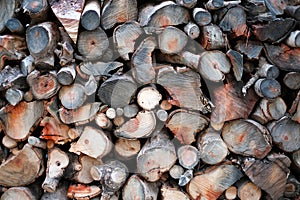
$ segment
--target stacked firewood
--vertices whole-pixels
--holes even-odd
[[[12,199],[32,200],[37,199],[115,199],[134,200],[139,199],[192,200],[237,199],[245,200],[274,199],[300,199],[300,0],[204,0],[149,1],[135,0],[0,0],[0,139],[0,188],[1,200]]]

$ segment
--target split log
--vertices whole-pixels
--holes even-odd
[[[13,106],[7,106],[2,109],[1,108],[1,113],[0,118],[6,135],[13,139],[17,141],[21,141],[26,140],[31,133],[31,129],[32,131],[37,125],[41,119],[40,119],[44,114],[44,107],[43,102],[39,101],[36,101],[28,103],[27,103],[23,101],[18,104],[19,105]]]
[[[231,49],[226,52],[227,57],[230,59],[230,60],[232,67],[233,72],[235,77],[237,81],[241,81],[243,74],[243,55],[238,52]]]
[[[212,19],[212,17],[209,11],[206,10],[202,8],[194,8],[193,11],[193,17],[196,23],[200,26],[205,26],[211,23]]]
[[[1,70],[0,75],[0,91],[3,91],[11,87],[19,89],[23,89],[27,88],[26,80],[26,76],[21,72],[20,68],[16,67],[12,67],[8,65],[3,69]]]
[[[139,92],[137,95],[137,102],[141,108],[142,107],[145,110],[152,110],[157,106],[159,105],[159,101],[162,99],[162,95],[153,87],[146,87],[139,91]]]
[[[95,118],[95,122],[100,128],[105,129],[109,129],[109,131],[112,127],[112,123],[110,119],[108,119],[108,117],[103,113],[98,113]]]
[[[59,33],[56,25],[52,22],[45,22],[31,27],[26,30],[26,40],[29,52],[35,59],[35,63],[37,67],[43,68],[50,69],[54,68],[54,51],[57,45],[57,43],[59,39]]]
[[[95,30],[100,24],[100,2],[96,0],[90,0],[86,2],[84,9],[82,13],[80,22],[83,28],[90,31]]]
[[[207,117],[199,113],[188,111],[182,109],[178,109],[170,113],[168,120],[166,122],[166,127],[169,128],[176,138],[183,144],[190,144],[195,141],[195,137],[197,133],[201,131],[207,126],[209,121]]]
[[[119,127],[114,131],[114,134],[118,137],[124,138],[126,139],[130,139],[145,138],[150,136],[154,130],[156,126],[156,121],[155,114],[151,111],[140,111],[135,118],[132,118]]]
[[[42,161],[43,156],[42,151],[27,144],[19,152],[8,159],[0,166],[0,185],[10,187],[15,187],[27,185],[33,182],[40,176],[43,174],[44,170],[43,159]]]
[[[101,76],[111,76],[111,73],[120,68],[123,66],[123,63],[117,62],[116,61],[110,62],[94,61],[92,62],[86,61],[81,63],[80,63],[79,67],[76,67],[76,68],[78,75],[84,79],[89,79],[90,76],[98,77]]]
[[[75,64],[69,64],[71,65],[66,65],[68,66],[63,67],[58,71],[57,76],[57,80],[60,84],[65,86],[66,85],[71,85],[74,81],[76,77],[76,75]]]
[[[121,57],[125,60],[129,60],[129,53],[133,53],[135,49],[135,43],[138,38],[142,35],[144,34],[144,30],[141,28],[140,24],[134,21],[128,21],[123,24],[118,26],[114,29],[113,38],[115,46]]]
[[[260,200],[262,195],[262,192],[260,188],[256,185],[250,181],[248,180],[242,180],[237,183],[238,189],[238,197],[242,200]]]
[[[139,110],[138,106],[135,104],[128,104],[130,105],[126,105],[124,108],[124,116],[128,118],[132,118],[136,116],[138,114]]]
[[[202,161],[208,164],[213,165],[217,164],[225,160],[226,157],[229,153],[226,145],[218,132],[211,128],[207,128],[199,137],[197,143],[198,148],[200,153],[200,157]]]
[[[295,19],[296,20],[300,20],[300,6],[298,5],[295,6],[291,5],[287,5],[285,8],[284,12]]]
[[[238,40],[240,41],[237,41],[237,45],[235,47],[236,50],[245,55],[246,55],[247,58],[251,60],[255,59],[259,59],[259,58],[261,54],[261,50],[262,52],[263,47],[262,43],[258,42],[259,41],[250,40],[246,42],[242,40]]]
[[[0,32],[3,32],[5,29],[5,25],[7,21],[13,17],[16,7],[16,1],[14,0],[4,0],[6,1],[1,1],[0,4],[1,11],[0,18]]]
[[[85,59],[90,60],[99,60],[108,48],[109,46],[109,42],[106,33],[99,27],[92,31],[83,31],[79,34],[77,43],[78,51]]]
[[[24,29],[25,31],[23,24],[18,20],[20,19],[14,18],[10,18],[10,20],[9,18],[5,24],[6,28],[11,32],[13,33],[20,34],[24,33]]]
[[[145,84],[149,83],[154,82],[155,77],[156,75],[155,71],[153,67],[152,54],[156,46],[156,41],[154,37],[146,37],[141,43],[138,47],[137,49],[132,56],[131,62],[132,68],[132,74],[135,79],[138,83]]]
[[[107,2],[106,2],[103,7],[101,17],[101,24],[102,26],[105,30],[113,28],[116,24],[121,23],[132,20],[136,20],[138,15],[137,2],[136,0],[111,0]]]
[[[23,0],[22,7],[25,13],[27,13],[30,17],[32,21],[31,24],[41,22],[46,20],[48,13],[48,11],[49,5],[47,0]]]
[[[27,75],[31,73],[35,68],[34,63],[34,58],[30,55],[27,56],[23,59],[21,60],[20,65],[21,72],[25,75]]]
[[[77,182],[85,184],[89,184],[93,182],[94,180],[91,174],[91,169],[95,166],[102,165],[103,163],[102,161],[85,155],[81,155],[79,159],[79,161],[82,167],[81,168],[79,172],[78,170],[78,173],[74,175],[74,178]]]
[[[281,86],[279,82],[277,80],[273,79],[268,79],[264,78],[262,79],[258,79],[255,83],[254,87],[255,91],[258,96],[263,97],[270,99],[272,99],[278,97],[281,93]]]
[[[12,105],[14,106],[18,104],[18,103],[22,101],[24,95],[23,91],[19,90],[20,89],[8,88],[10,89],[6,90],[5,95],[6,100]]]
[[[127,106],[131,100],[137,89],[137,86],[130,76],[126,75],[121,75],[123,76],[114,76],[106,80],[100,87],[98,91],[98,96],[102,102],[114,108]]]
[[[224,53],[220,51],[216,50],[214,51],[209,51],[202,53],[200,59],[198,69],[202,77],[211,81],[218,82],[222,80],[224,80],[225,76],[224,74],[229,73],[231,68],[231,65],[228,59]]]
[[[30,87],[30,91],[32,92],[33,97],[37,100],[41,100],[48,99],[52,97],[57,93],[60,88],[60,86],[58,82],[57,81],[57,75],[52,72],[44,74],[41,74],[41,72],[36,70],[32,71],[27,77],[27,81]]]
[[[172,99],[168,100],[170,104],[189,109],[198,110],[204,113],[210,112],[211,108],[209,104],[209,100],[204,96],[200,88],[201,85],[200,80],[200,75],[192,71],[188,71],[183,73],[177,72],[171,67],[163,67],[158,73],[157,80],[156,82],[165,88],[169,94]]]
[[[122,199],[131,200],[133,200],[137,198],[144,199],[149,199],[156,200],[158,197],[158,186],[154,183],[148,182],[143,179],[142,179],[137,175],[132,175],[127,181],[123,188],[122,195]]]
[[[58,19],[64,27],[66,31],[75,44],[76,44],[78,35],[78,32],[81,14],[84,6],[84,0],[71,1],[65,0],[49,0],[49,3],[53,12]]]
[[[179,147],[177,151],[177,155],[179,162],[181,166],[187,169],[192,169],[199,163],[200,159],[200,154],[197,148],[191,145],[185,145],[180,147]]]
[[[130,140],[121,138],[120,138],[115,142],[114,146],[114,150],[115,154],[119,159],[124,160],[129,160],[135,157],[139,152],[141,148],[141,144],[139,140],[137,139]]]
[[[242,2],[238,0],[234,1],[230,1],[218,0],[209,0],[205,5],[205,7],[209,10],[217,10],[224,7],[231,5],[234,5],[239,4]]]
[[[175,165],[177,164],[173,165],[169,171],[170,176],[174,179],[178,179],[182,176],[180,175],[183,175],[184,171],[183,167],[182,167],[179,165]]]
[[[272,199],[278,199],[283,196],[284,191],[287,180],[287,176],[290,172],[288,168],[291,162],[287,156],[283,155],[276,154],[272,154],[262,161],[253,159],[246,160],[244,163],[243,170],[253,183],[269,194]]]
[[[42,185],[42,188],[48,192],[55,192],[60,180],[63,175],[65,168],[68,166],[69,162],[69,158],[67,154],[63,151],[58,148],[53,148],[48,151],[48,157],[47,166],[46,177]]]
[[[241,171],[239,169],[232,165],[228,164],[224,164],[214,167],[210,167],[207,172],[204,172],[203,174],[195,176],[191,181],[187,187],[187,191],[191,198],[195,200],[203,198],[204,199],[216,200],[224,191],[232,185],[243,176]]]
[[[161,196],[162,200],[176,199],[177,200],[189,200],[190,198],[189,199],[188,195],[181,191],[177,188],[170,187],[165,185],[163,185],[161,189]]]
[[[176,0],[176,2],[177,4],[190,9],[196,6],[197,2],[197,0]]]
[[[60,89],[59,93],[59,97],[60,101],[65,108],[70,109],[75,109],[81,107],[84,103],[86,99],[86,96],[84,88],[81,84],[75,83],[69,86],[64,86]]]
[[[176,156],[176,152],[174,144],[173,144],[163,132],[161,132],[149,139],[147,143],[143,146],[139,153],[137,157],[137,170],[140,175],[144,177],[147,181],[154,182],[158,180],[164,172],[168,171],[175,163],[177,158]],[[167,158],[169,159],[162,159]]]
[[[67,192],[69,185],[66,181],[62,182],[61,182],[55,192],[52,193],[46,192],[45,191],[41,198],[41,200],[49,200],[53,199],[68,200],[67,196]]]
[[[200,33],[200,29],[195,23],[191,22],[190,22],[184,26],[184,31],[191,39],[195,39],[199,37]]]
[[[62,122],[66,124],[70,124],[74,123],[78,125],[81,124],[85,124],[94,119],[100,107],[101,103],[97,102],[93,102],[95,103],[90,103],[80,107],[74,110],[68,110],[64,108],[59,109],[59,116]]]
[[[70,148],[69,151],[75,153],[79,155],[83,153],[93,158],[101,158],[108,154],[111,150],[112,146],[111,142],[102,130],[93,128],[94,127],[86,126],[78,141],[74,143],[72,143]]]
[[[225,195],[226,199],[229,200],[233,200],[237,198],[237,188],[234,186],[230,186],[227,190],[226,188]]]
[[[38,199],[37,195],[32,192],[28,187],[12,187],[5,191],[1,197],[1,200],[12,199],[32,200]]]
[[[88,80],[85,84],[84,87],[84,91],[86,95],[90,96],[96,93],[98,87],[98,83],[93,75],[91,75]]]
[[[201,30],[202,35],[201,40],[201,45],[207,50],[217,50],[225,48],[227,45],[227,41],[226,37],[222,31],[217,25],[211,24],[212,25],[207,25],[202,27]]]
[[[247,156],[252,156],[261,159],[265,157],[272,149],[271,144],[272,140],[270,134],[266,128],[258,123],[252,120],[244,120],[240,119],[238,120],[230,121],[224,125],[222,132],[222,137],[227,146],[230,151],[240,155]]]
[[[273,141],[278,147],[286,152],[292,152],[298,150],[300,147],[300,124],[294,121],[287,117],[284,117],[278,121],[277,122],[273,127],[271,130],[271,134],[273,139]]]
[[[67,197],[72,199],[81,200],[90,199],[97,196],[101,193],[101,189],[97,186],[93,185],[88,185],[78,184],[76,185],[70,185],[67,192]]]
[[[300,182],[297,180],[295,176],[291,175],[289,175],[287,182],[285,187],[284,196],[290,198],[294,198],[298,196],[299,196],[300,192]]]
[[[300,89],[300,73],[298,72],[290,72],[286,74],[283,80],[284,83],[289,89],[296,90]]]

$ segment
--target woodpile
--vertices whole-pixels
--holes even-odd
[[[34,200],[38,199],[117,200],[155,199],[174,200],[219,200],[300,199],[300,0],[202,0],[150,0],[0,0],[0,140],[0,200],[17,199]]]

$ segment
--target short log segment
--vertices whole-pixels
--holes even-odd
[[[14,106],[18,104],[21,100],[22,101],[24,95],[23,91],[22,91],[18,89],[9,88],[6,92],[5,95],[6,100],[12,105]]]
[[[176,138],[183,144],[189,144],[194,143],[196,134],[205,128],[208,124],[208,119],[203,115],[199,113],[179,109],[171,112],[168,119],[166,122],[166,127],[170,129]]]
[[[200,154],[197,148],[191,145],[185,145],[178,148],[177,153],[178,159],[181,166],[187,169],[192,169],[199,163],[200,159]]]
[[[200,175],[195,176],[188,185],[187,187],[187,191],[191,198],[195,200],[203,198],[204,199],[216,200],[224,191],[232,185],[243,176],[241,171],[239,169],[232,165],[227,164],[223,164],[216,167],[210,167],[207,171]]]
[[[185,24],[184,31],[191,39],[195,39],[199,37],[200,33],[200,28],[195,23],[191,22],[189,22],[186,26]]]
[[[162,200],[168,200],[172,199],[181,200],[189,200],[190,198],[189,199],[188,195],[176,188],[171,187],[166,185],[163,185],[161,189],[161,192]]]
[[[114,146],[114,151],[117,157],[122,160],[129,160],[133,158],[137,155],[141,148],[141,144],[139,140],[137,139],[130,140],[126,139],[119,138],[116,142]]]
[[[22,7],[25,13],[29,14],[30,17],[34,23],[40,22],[45,20],[47,16],[48,12],[49,5],[47,0],[24,0],[22,4]]]
[[[225,48],[227,44],[226,41],[226,37],[220,28],[216,25],[212,24],[213,25],[209,25],[203,26],[201,30],[202,34],[201,41],[201,45],[207,50],[216,50],[220,49]]]
[[[5,29],[5,25],[9,19],[11,19],[13,17],[16,7],[16,1],[14,0],[4,0],[6,1],[1,1],[0,4],[1,11],[0,18],[0,32],[3,32]]]
[[[250,181],[248,180],[242,180],[237,183],[238,189],[238,197],[242,200],[260,200],[262,195],[262,192],[260,188],[256,185]]]
[[[177,158],[175,149],[174,145],[168,138],[164,133],[159,133],[148,140],[148,141],[142,148],[139,153],[137,157],[137,170],[147,181],[154,182],[158,180],[164,172],[168,171],[175,163]],[[167,157],[169,159],[163,159]]]
[[[5,191],[1,197],[1,200],[14,199],[30,200],[34,200],[39,198],[27,187],[12,187]]]
[[[227,190],[226,188],[225,195],[226,199],[231,200],[233,200],[237,198],[237,188],[234,186],[230,186]]]
[[[95,30],[100,24],[100,2],[97,0],[88,0],[85,5],[84,9],[82,13],[80,22],[83,27],[87,30],[92,31],[90,30]]]
[[[7,21],[5,25],[7,29],[8,28],[10,31],[10,32],[18,34],[22,34],[24,31],[25,30],[23,24],[18,20],[20,19],[15,18],[11,18],[8,20]]]
[[[86,97],[84,88],[81,84],[75,83],[69,86],[64,86],[60,89],[59,94],[59,98],[63,106],[68,109],[74,109],[78,108],[83,105],[84,101],[85,103]]]
[[[270,134],[266,128],[258,123],[252,120],[244,120],[240,119],[231,121],[224,125],[222,132],[222,136],[229,150],[234,153],[246,156],[253,156],[260,159],[264,158],[271,150],[271,139]]]
[[[285,190],[285,186],[287,181],[287,176],[290,172],[288,168],[292,162],[290,160],[286,155],[272,154],[265,159],[261,161],[260,160],[250,159],[245,161],[244,164],[243,170],[253,183],[269,194],[272,199],[278,199],[283,196]]]
[[[284,10],[286,14],[287,14],[297,20],[300,20],[300,5],[294,5],[296,6],[291,5],[287,5],[289,6],[286,6],[285,10]]]
[[[255,91],[258,96],[272,99],[278,97],[281,93],[281,86],[279,82],[277,80],[273,79],[267,79],[263,78],[265,79],[260,79],[256,81],[255,86],[254,84]]]
[[[286,74],[283,80],[284,84],[289,88],[295,90],[300,89],[300,73],[298,72],[290,72]]]
[[[231,49],[227,51],[226,54],[229,59],[231,63],[233,72],[235,77],[237,81],[241,81],[243,74],[243,55],[238,52]]]
[[[193,17],[196,23],[200,26],[205,26],[211,23],[212,19],[211,13],[206,10],[202,8],[194,8],[193,13]]]
[[[76,77],[76,75],[75,64],[71,64],[69,65],[68,65],[64,67],[63,67],[58,71],[57,76],[57,81],[62,85],[71,85],[74,81]]]
[[[139,92],[137,95],[137,102],[141,108],[142,107],[145,110],[152,110],[157,106],[158,106],[161,99],[162,99],[162,95],[158,92],[158,90],[153,87],[146,87],[139,91]]]

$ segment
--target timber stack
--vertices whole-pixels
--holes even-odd
[[[218,200],[300,199],[300,0],[176,0],[170,1],[162,0],[0,0],[0,200],[16,199],[33,200],[59,199],[128,200],[144,199],[149,200]]]

